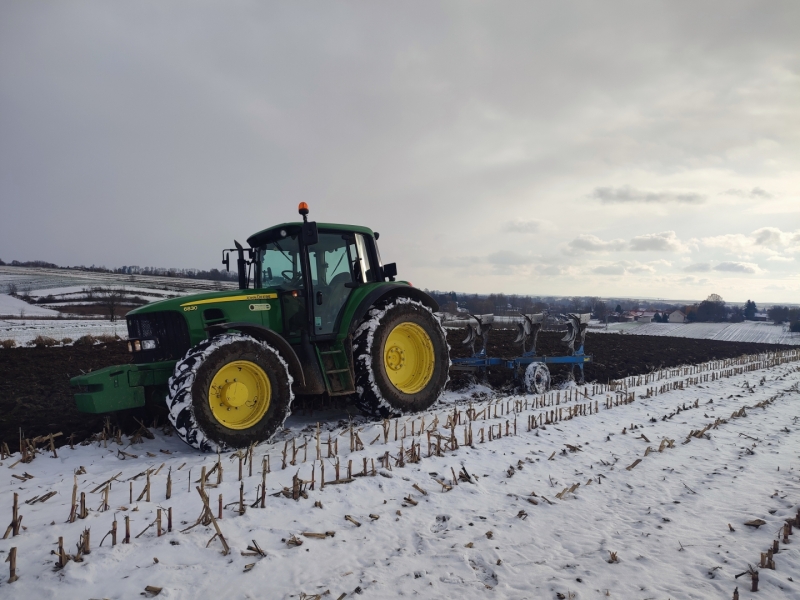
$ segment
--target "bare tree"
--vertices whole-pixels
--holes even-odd
[[[109,288],[102,292],[102,305],[105,306],[108,311],[110,320],[113,322],[117,320],[117,313],[119,312],[121,303],[124,297],[117,289]]]

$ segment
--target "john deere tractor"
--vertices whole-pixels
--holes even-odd
[[[310,222],[306,203],[299,204],[303,221],[276,225],[250,236],[247,249],[237,242],[234,249],[223,250],[223,264],[230,268],[231,253],[237,258],[239,290],[205,293],[156,302],[131,311],[127,317],[129,348],[134,354],[134,364],[115,366],[72,378],[78,410],[90,413],[103,413],[144,406],[145,402],[166,402],[170,419],[181,438],[193,447],[207,451],[241,447],[269,439],[282,427],[296,395],[332,397],[349,395],[364,413],[381,418],[426,409],[437,400],[447,381],[450,361],[444,332],[434,313],[439,307],[429,295],[403,281],[396,281],[396,264],[382,264],[377,244],[379,234],[365,227]]]

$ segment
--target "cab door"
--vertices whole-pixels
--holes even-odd
[[[364,237],[360,234],[348,233],[320,232],[318,243],[309,248],[309,259],[313,292],[310,297],[314,310],[314,321],[313,328],[315,337],[334,335],[339,317],[354,287],[361,283],[368,281],[373,272],[369,268]]]

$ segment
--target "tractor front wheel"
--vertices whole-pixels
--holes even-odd
[[[193,348],[177,364],[169,385],[167,404],[170,419],[179,435],[187,444],[204,451],[212,451],[246,447],[251,444],[267,440],[281,427],[289,413],[292,399],[291,380],[286,364],[274,348],[249,336],[234,334],[224,334],[202,342]]]
[[[382,307],[373,308],[354,334],[354,348],[356,387],[356,402],[361,411],[370,416],[385,418],[427,409],[435,402],[443,391],[448,379],[449,361],[449,349],[444,331],[439,322],[429,309],[420,303],[409,299],[400,298]]]

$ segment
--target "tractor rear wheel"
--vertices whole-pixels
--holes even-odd
[[[442,393],[448,380],[449,350],[444,330],[431,311],[421,303],[400,297],[385,306],[373,308],[355,332],[353,345],[356,385],[356,403],[364,414],[385,418],[429,408]]]
[[[266,343],[246,335],[224,334],[202,342],[190,350],[184,358],[177,363],[169,385],[167,404],[170,419],[179,435],[187,444],[204,451],[212,451],[246,447],[251,444],[267,440],[281,427],[289,413],[292,399],[291,380],[287,366],[276,350]]]

